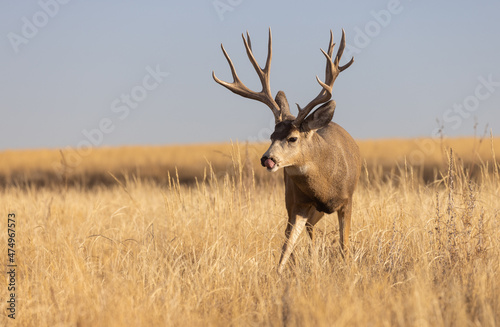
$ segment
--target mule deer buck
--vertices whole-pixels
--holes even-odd
[[[314,226],[324,215],[337,212],[339,224],[341,252],[343,256],[349,253],[349,235],[352,207],[352,198],[360,173],[361,162],[358,146],[350,135],[339,125],[331,121],[336,107],[335,101],[331,100],[333,84],[338,75],[353,63],[353,58],[343,66],[338,66],[345,46],[345,33],[343,29],[340,45],[336,57],[332,57],[334,46],[331,30],[328,51],[321,50],[326,58],[326,72],[325,83],[316,77],[322,89],[316,97],[302,109],[297,103],[298,117],[292,116],[284,91],[279,91],[273,100],[270,87],[270,69],[272,54],[272,42],[271,31],[269,28],[268,51],[266,63],[263,70],[258,64],[253,54],[249,34],[242,36],[246,52],[261,81],[262,89],[259,93],[247,88],[240,80],[229,56],[221,44],[222,51],[229,64],[233,78],[233,83],[224,82],[211,73],[215,81],[238,95],[259,101],[267,105],[275,116],[275,129],[271,136],[271,145],[261,158],[261,164],[273,173],[283,167],[284,173],[286,207],[288,214],[288,222],[285,232],[286,239],[278,266],[278,274],[282,273],[299,237],[305,226],[310,237],[314,241]],[[319,105],[318,109],[312,110]]]

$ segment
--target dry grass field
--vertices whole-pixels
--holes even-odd
[[[297,261],[280,277],[276,272],[287,218],[281,174],[264,174],[258,160],[266,146],[261,144],[95,149],[84,155],[65,150],[7,151],[0,153],[0,211],[4,217],[1,227],[0,248],[2,266],[7,262],[7,213],[16,213],[17,310],[15,323],[19,326],[491,326],[500,325],[500,178],[495,153],[500,154],[499,139],[457,139],[444,141],[410,140],[359,141],[365,164],[354,200],[350,259],[343,260],[338,249],[338,225],[335,213],[318,222],[316,243],[312,244],[306,234],[302,235],[295,251]],[[7,274],[0,278],[1,309],[0,325],[15,325],[6,315]]]

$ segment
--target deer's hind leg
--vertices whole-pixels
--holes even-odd
[[[337,211],[338,215],[339,224],[340,242],[341,253],[343,257],[349,256],[349,236],[351,223],[352,203],[352,197],[348,199],[348,200],[344,206],[343,206]]]

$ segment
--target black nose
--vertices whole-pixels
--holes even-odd
[[[265,161],[269,158],[265,156],[264,155],[261,159],[261,164],[264,168],[265,166]]]

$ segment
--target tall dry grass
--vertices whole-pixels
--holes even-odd
[[[497,164],[479,164],[480,177],[470,180],[468,166],[447,151],[447,165],[434,182],[424,181],[412,166],[397,165],[386,174],[379,174],[380,169],[364,170],[364,176],[355,194],[351,235],[351,259],[344,261],[338,249],[338,226],[335,214],[325,217],[318,225],[317,242],[313,246],[306,235],[302,236],[295,251],[297,264],[288,268],[284,276],[278,276],[275,271],[280,253],[287,216],[284,204],[284,188],[280,179],[264,179],[257,184],[253,175],[245,172],[244,148],[234,147],[229,154],[232,171],[221,177],[208,166],[206,173],[193,184],[185,185],[174,174],[163,184],[133,176],[115,180],[112,186],[97,185],[91,188],[58,186],[40,188],[33,185],[8,185],[0,189],[0,213],[15,212],[17,217],[18,307],[17,325],[22,326],[219,326],[235,325],[306,326],[492,326],[500,324],[500,179]],[[0,253],[7,253],[6,232],[0,236]],[[0,294],[6,294],[6,275],[0,282]],[[1,315],[0,322],[6,325],[13,322]],[[5,312],[6,303],[2,300],[1,309]]]

